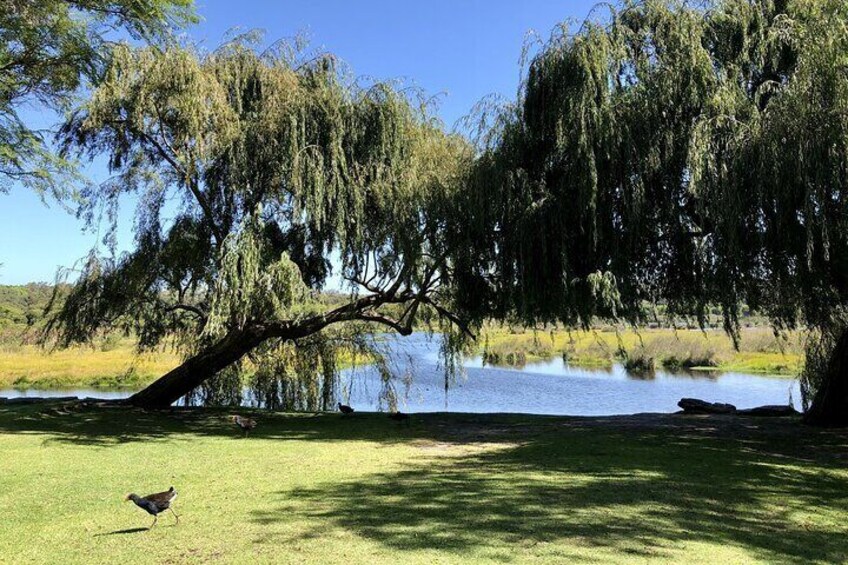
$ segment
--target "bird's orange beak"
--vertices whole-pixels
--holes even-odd
[[[125,501],[129,501],[130,500],[130,496],[128,493],[124,498],[123,500]]]

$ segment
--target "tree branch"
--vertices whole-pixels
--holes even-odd
[[[403,336],[409,336],[412,332],[412,327],[408,319],[406,323],[404,323],[384,315],[377,313],[368,312],[362,314],[357,318],[364,321],[377,323],[388,326],[393,329],[399,334]]]
[[[177,173],[182,176],[186,185],[193,195],[200,206],[206,218],[215,239],[217,247],[221,246],[225,237],[215,222],[213,211],[205,196],[199,188],[194,178],[190,176],[187,170],[177,159],[176,152],[172,155],[161,143],[152,136],[144,132],[137,132],[140,136],[154,147],[159,155],[168,162]]]
[[[205,325],[207,318],[205,313],[199,308],[195,306],[187,304],[175,304],[165,308],[165,312],[174,312],[180,310],[186,311],[194,314],[198,316]]]
[[[371,311],[384,304],[395,303],[402,303],[415,297],[409,291],[390,297],[383,294],[373,294],[363,297],[331,311],[298,321],[288,321],[268,326],[264,330],[268,337],[279,337],[287,339],[296,339],[313,334],[332,324],[360,319],[364,312]]]
[[[448,319],[452,323],[458,327],[468,336],[473,340],[477,339],[476,335],[470,330],[467,323],[462,320],[456,315],[426,296],[422,298],[422,302],[426,303],[432,307],[442,316]]]

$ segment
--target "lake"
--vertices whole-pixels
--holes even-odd
[[[392,384],[400,409],[405,412],[453,411],[458,412],[503,412],[537,414],[595,416],[649,412],[670,413],[678,410],[677,403],[682,397],[691,397],[713,402],[725,402],[744,408],[770,404],[788,404],[792,400],[794,406],[800,409],[800,391],[797,379],[776,376],[712,372],[672,373],[658,370],[649,377],[629,375],[620,364],[608,369],[590,369],[567,366],[561,358],[539,363],[529,363],[520,369],[483,366],[480,358],[466,359],[464,374],[451,383],[446,393],[444,383],[444,374],[439,364],[438,338],[431,340],[423,333],[403,338],[390,338],[388,348],[391,352],[389,364],[396,377]],[[343,372],[341,380],[344,401],[362,412],[386,409],[386,402],[379,400],[383,382],[373,367],[358,367]],[[51,391],[0,389],[0,397],[71,396],[114,399],[129,396],[129,392],[92,389],[56,390]]]

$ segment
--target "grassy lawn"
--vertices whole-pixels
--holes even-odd
[[[621,351],[634,360],[649,360],[659,369],[666,368],[676,370],[681,368],[761,373],[796,376],[802,367],[804,334],[800,332],[789,332],[781,339],[776,338],[772,330],[766,327],[742,328],[740,347],[736,351],[730,338],[723,330],[671,329],[641,329],[637,331],[628,330],[617,332],[612,329],[600,329],[592,331],[539,330],[533,331],[491,325],[484,330],[480,344],[480,352],[495,364],[518,365],[563,355],[571,365],[588,367],[609,366],[622,359]]]
[[[56,409],[54,405],[0,406],[0,563],[370,563],[541,562],[834,563],[848,560],[848,432],[806,429],[793,420],[758,420],[721,417],[641,416],[591,419],[493,415],[434,414],[416,417],[406,427],[377,414],[253,414],[261,423],[251,438],[242,439],[225,419],[226,412],[205,409],[156,413],[107,408]],[[166,515],[148,532],[149,516],[122,498],[130,490],[142,495],[173,486],[180,492],[175,507],[182,519],[178,526]]]

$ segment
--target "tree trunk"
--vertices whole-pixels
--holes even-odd
[[[166,408],[226,367],[235,362],[264,341],[266,336],[257,331],[243,330],[241,331],[232,331],[219,341],[192,357],[128,399],[129,404],[146,408]]]
[[[836,343],[827,366],[827,370],[815,395],[811,406],[804,417],[805,423],[818,426],[833,427],[848,426],[848,327],[842,329],[841,334]]]
[[[408,335],[412,332],[411,325],[404,326],[388,317],[372,313],[377,308],[386,303],[397,304],[420,299],[421,294],[416,295],[409,290],[400,293],[395,289],[388,294],[373,294],[362,297],[331,311],[300,320],[265,324],[242,330],[232,330],[218,342],[200,352],[128,399],[128,404],[148,408],[166,408],[229,365],[235,362],[269,338],[280,338],[286,340],[296,340],[316,333],[332,324],[354,320],[377,322],[393,328],[401,335]],[[449,312],[435,304],[438,312],[455,320]]]

